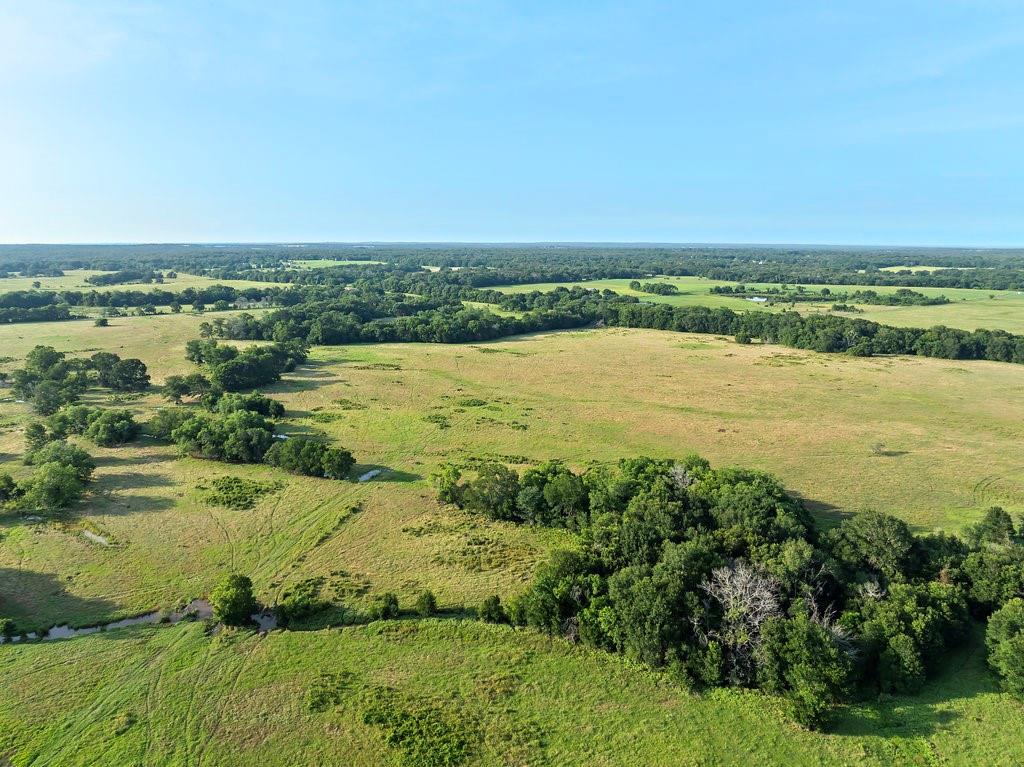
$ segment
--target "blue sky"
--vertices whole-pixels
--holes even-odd
[[[589,241],[752,242],[1024,246],[1024,3],[980,0],[903,2],[497,2],[67,2],[0,0],[0,242],[164,241]]]

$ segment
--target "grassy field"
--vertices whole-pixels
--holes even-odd
[[[759,694],[720,690],[698,697],[658,676],[606,654],[579,649],[526,632],[465,621],[437,619],[378,623],[367,626],[309,632],[274,632],[263,638],[247,632],[207,636],[201,623],[114,632],[58,643],[0,649],[0,685],[9,693],[0,698],[0,751],[15,765],[170,764],[190,765],[405,764],[400,747],[387,744],[380,729],[363,721],[361,712],[381,687],[391,688],[401,710],[430,715],[465,741],[468,765],[987,765],[1014,765],[1024,760],[1024,743],[1016,729],[1020,705],[993,691],[979,653],[966,650],[949,661],[956,674],[936,679],[917,697],[856,705],[845,710],[830,735],[805,732],[788,723],[777,702]],[[338,702],[322,711],[310,710],[305,695],[329,674],[338,675]]]
[[[771,470],[827,520],[873,507],[900,515],[920,529],[959,528],[993,504],[1024,511],[1024,470],[1017,448],[1024,434],[1024,394],[1020,367],[998,363],[829,356],[664,332],[614,329],[546,334],[475,346],[404,344],[314,349],[311,363],[269,390],[289,407],[284,432],[325,434],[355,452],[361,473],[377,466],[390,470],[370,483],[342,483],[291,476],[264,466],[233,466],[176,457],[171,447],[146,441],[120,449],[88,448],[99,458],[97,493],[69,523],[7,521],[0,556],[0,593],[19,622],[43,626],[66,620],[81,624],[173,604],[179,598],[204,595],[223,570],[251,573],[261,596],[269,601],[298,579],[321,574],[356,601],[388,589],[410,598],[419,588],[431,588],[448,607],[474,603],[491,592],[514,594],[562,533],[491,523],[438,508],[426,479],[440,462],[482,456],[519,462],[560,458],[575,466],[640,454],[679,456],[698,451],[718,465],[735,464]],[[188,369],[182,353],[200,318],[187,315],[116,319],[108,329],[77,323],[0,327],[0,344],[18,357],[39,341],[86,354],[101,347],[146,360],[158,384],[166,375]],[[287,483],[250,511],[232,511],[207,504],[202,488],[214,477],[227,474]],[[26,404],[0,403],[0,470],[23,476],[21,427],[30,417]],[[163,402],[155,392],[126,403],[142,418]],[[106,548],[83,537],[83,523],[116,543]]]
[[[215,285],[223,285],[241,289],[253,287],[264,287],[284,284],[242,280],[213,279],[203,276],[178,273],[177,277],[164,279],[164,283],[132,283],[102,286],[96,286],[86,282],[86,278],[91,276],[110,273],[96,270],[67,270],[62,277],[16,277],[0,278],[0,293],[18,290],[31,290],[34,282],[40,282],[40,290],[52,290],[56,291],[71,290],[88,292],[94,290],[101,292],[116,290],[138,290],[142,291],[158,289],[178,292],[188,288],[203,288]]]
[[[1024,333],[1024,293],[1016,291],[998,291],[967,289],[922,287],[912,289],[929,296],[944,296],[950,299],[950,304],[927,306],[882,306],[854,303],[863,313],[843,315],[901,327],[929,327],[941,325],[972,330],[980,328],[1001,329],[1015,333]],[[678,286],[679,294],[670,296],[652,295],[629,289],[630,279],[595,280],[583,283],[539,283],[524,285],[499,286],[495,288],[511,294],[536,290],[547,291],[576,284],[598,289],[610,289],[620,294],[637,296],[642,300],[679,306],[697,306],[724,307],[738,311],[757,310],[780,311],[790,309],[788,304],[769,306],[758,304],[741,297],[710,293],[711,287],[733,285],[737,283],[694,277],[657,277],[655,281],[672,283]],[[810,292],[816,292],[827,286],[833,293],[872,290],[880,294],[893,293],[900,288],[884,286],[803,285]],[[803,313],[829,312],[834,300],[819,302],[800,302],[794,308]],[[764,289],[779,286],[763,283],[744,283],[750,288]]]
[[[532,635],[458,620],[464,609],[491,594],[516,595],[552,547],[570,541],[565,532],[495,523],[437,506],[426,478],[441,462],[484,456],[521,465],[556,457],[578,467],[631,455],[681,456],[696,451],[715,462],[774,471],[827,522],[870,507],[896,513],[921,529],[961,527],[994,503],[1024,512],[1024,466],[1017,457],[1024,432],[1024,369],[1014,365],[912,358],[849,358],[659,331],[608,329],[540,334],[480,345],[401,344],[314,348],[310,362],[268,390],[289,408],[282,432],[323,434],[354,451],[358,474],[377,467],[387,471],[369,483],[339,482],[287,475],[269,467],[228,465],[176,457],[173,448],[147,440],[119,449],[88,448],[99,460],[95,491],[76,516],[50,520],[0,519],[0,604],[22,627],[96,623],[201,597],[229,569],[252,575],[258,596],[268,604],[301,579],[322,575],[329,595],[357,610],[376,594],[394,590],[406,606],[421,588],[432,589],[449,618],[309,632],[207,636],[198,624],[110,632],[54,644],[0,647],[0,721],[0,755],[17,764],[186,764],[403,763],[374,727],[363,724],[358,700],[377,685],[393,686],[410,705],[435,707],[470,735],[473,764],[1015,764],[1024,759],[1010,699],[994,692],[977,646],[948,664],[956,675],[937,679],[920,697],[848,708],[833,735],[812,735],[789,725],[774,700],[725,690],[698,698],[641,669]],[[182,314],[113,319],[107,329],[79,322],[0,326],[0,347],[17,361],[39,342],[81,355],[104,349],[145,360],[157,385],[168,375],[193,369],[183,355],[203,316]],[[282,483],[252,509],[238,512],[210,504],[203,488],[223,474]],[[22,428],[32,414],[8,395],[0,404],[0,470],[24,476]],[[303,704],[306,690],[324,671],[353,673],[352,688],[335,710],[313,714]],[[144,418],[163,402],[157,390],[119,403]],[[111,394],[92,393],[89,400],[112,405]]]

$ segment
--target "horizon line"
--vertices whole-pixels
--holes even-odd
[[[694,248],[704,247],[799,248],[901,249],[1008,250],[1024,250],[1024,245],[924,244],[907,244],[831,242],[689,241],[625,240],[381,240],[208,240],[124,241],[0,242],[0,248],[26,247],[139,246],[265,246],[288,247],[323,246],[371,247],[382,246],[530,246],[591,247],[661,247]]]

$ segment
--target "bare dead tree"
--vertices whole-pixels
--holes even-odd
[[[683,491],[692,484],[693,480],[685,466],[675,463],[669,471],[669,477],[677,491]]]
[[[779,583],[775,578],[759,571],[742,560],[737,560],[729,565],[712,571],[710,578],[701,584],[701,588],[720,608],[722,617],[718,628],[706,631],[705,641],[714,640],[721,644],[728,668],[729,683],[736,685],[747,684],[754,679],[756,651],[759,645],[761,628],[766,621],[780,614]]]

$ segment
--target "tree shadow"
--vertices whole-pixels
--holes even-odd
[[[830,730],[830,734],[842,736],[871,736],[883,738],[919,738],[929,736],[953,723],[962,715],[943,706],[957,700],[970,698],[997,691],[997,685],[985,662],[983,628],[977,625],[966,643],[940,657],[935,664],[936,671],[918,694],[903,696],[881,696],[877,701],[848,706]]]
[[[793,491],[788,491],[791,496],[803,504],[805,508],[809,511],[823,530],[831,529],[855,514],[829,503],[808,497]]]
[[[54,625],[67,623],[76,626],[94,625],[109,619],[118,606],[109,600],[97,598],[86,598],[71,594],[56,575],[28,570],[8,568],[0,568],[0,603],[3,617],[10,617],[14,622],[18,633],[42,630]]]
[[[377,464],[355,464],[351,471],[357,482],[397,482],[401,483],[418,481],[423,479],[422,475],[390,468],[386,466]],[[359,479],[372,472],[378,472],[371,477],[364,480]]]
[[[155,488],[173,486],[173,482],[164,476],[147,473],[128,471],[103,475],[97,478],[96,486],[102,490],[135,489]]]

